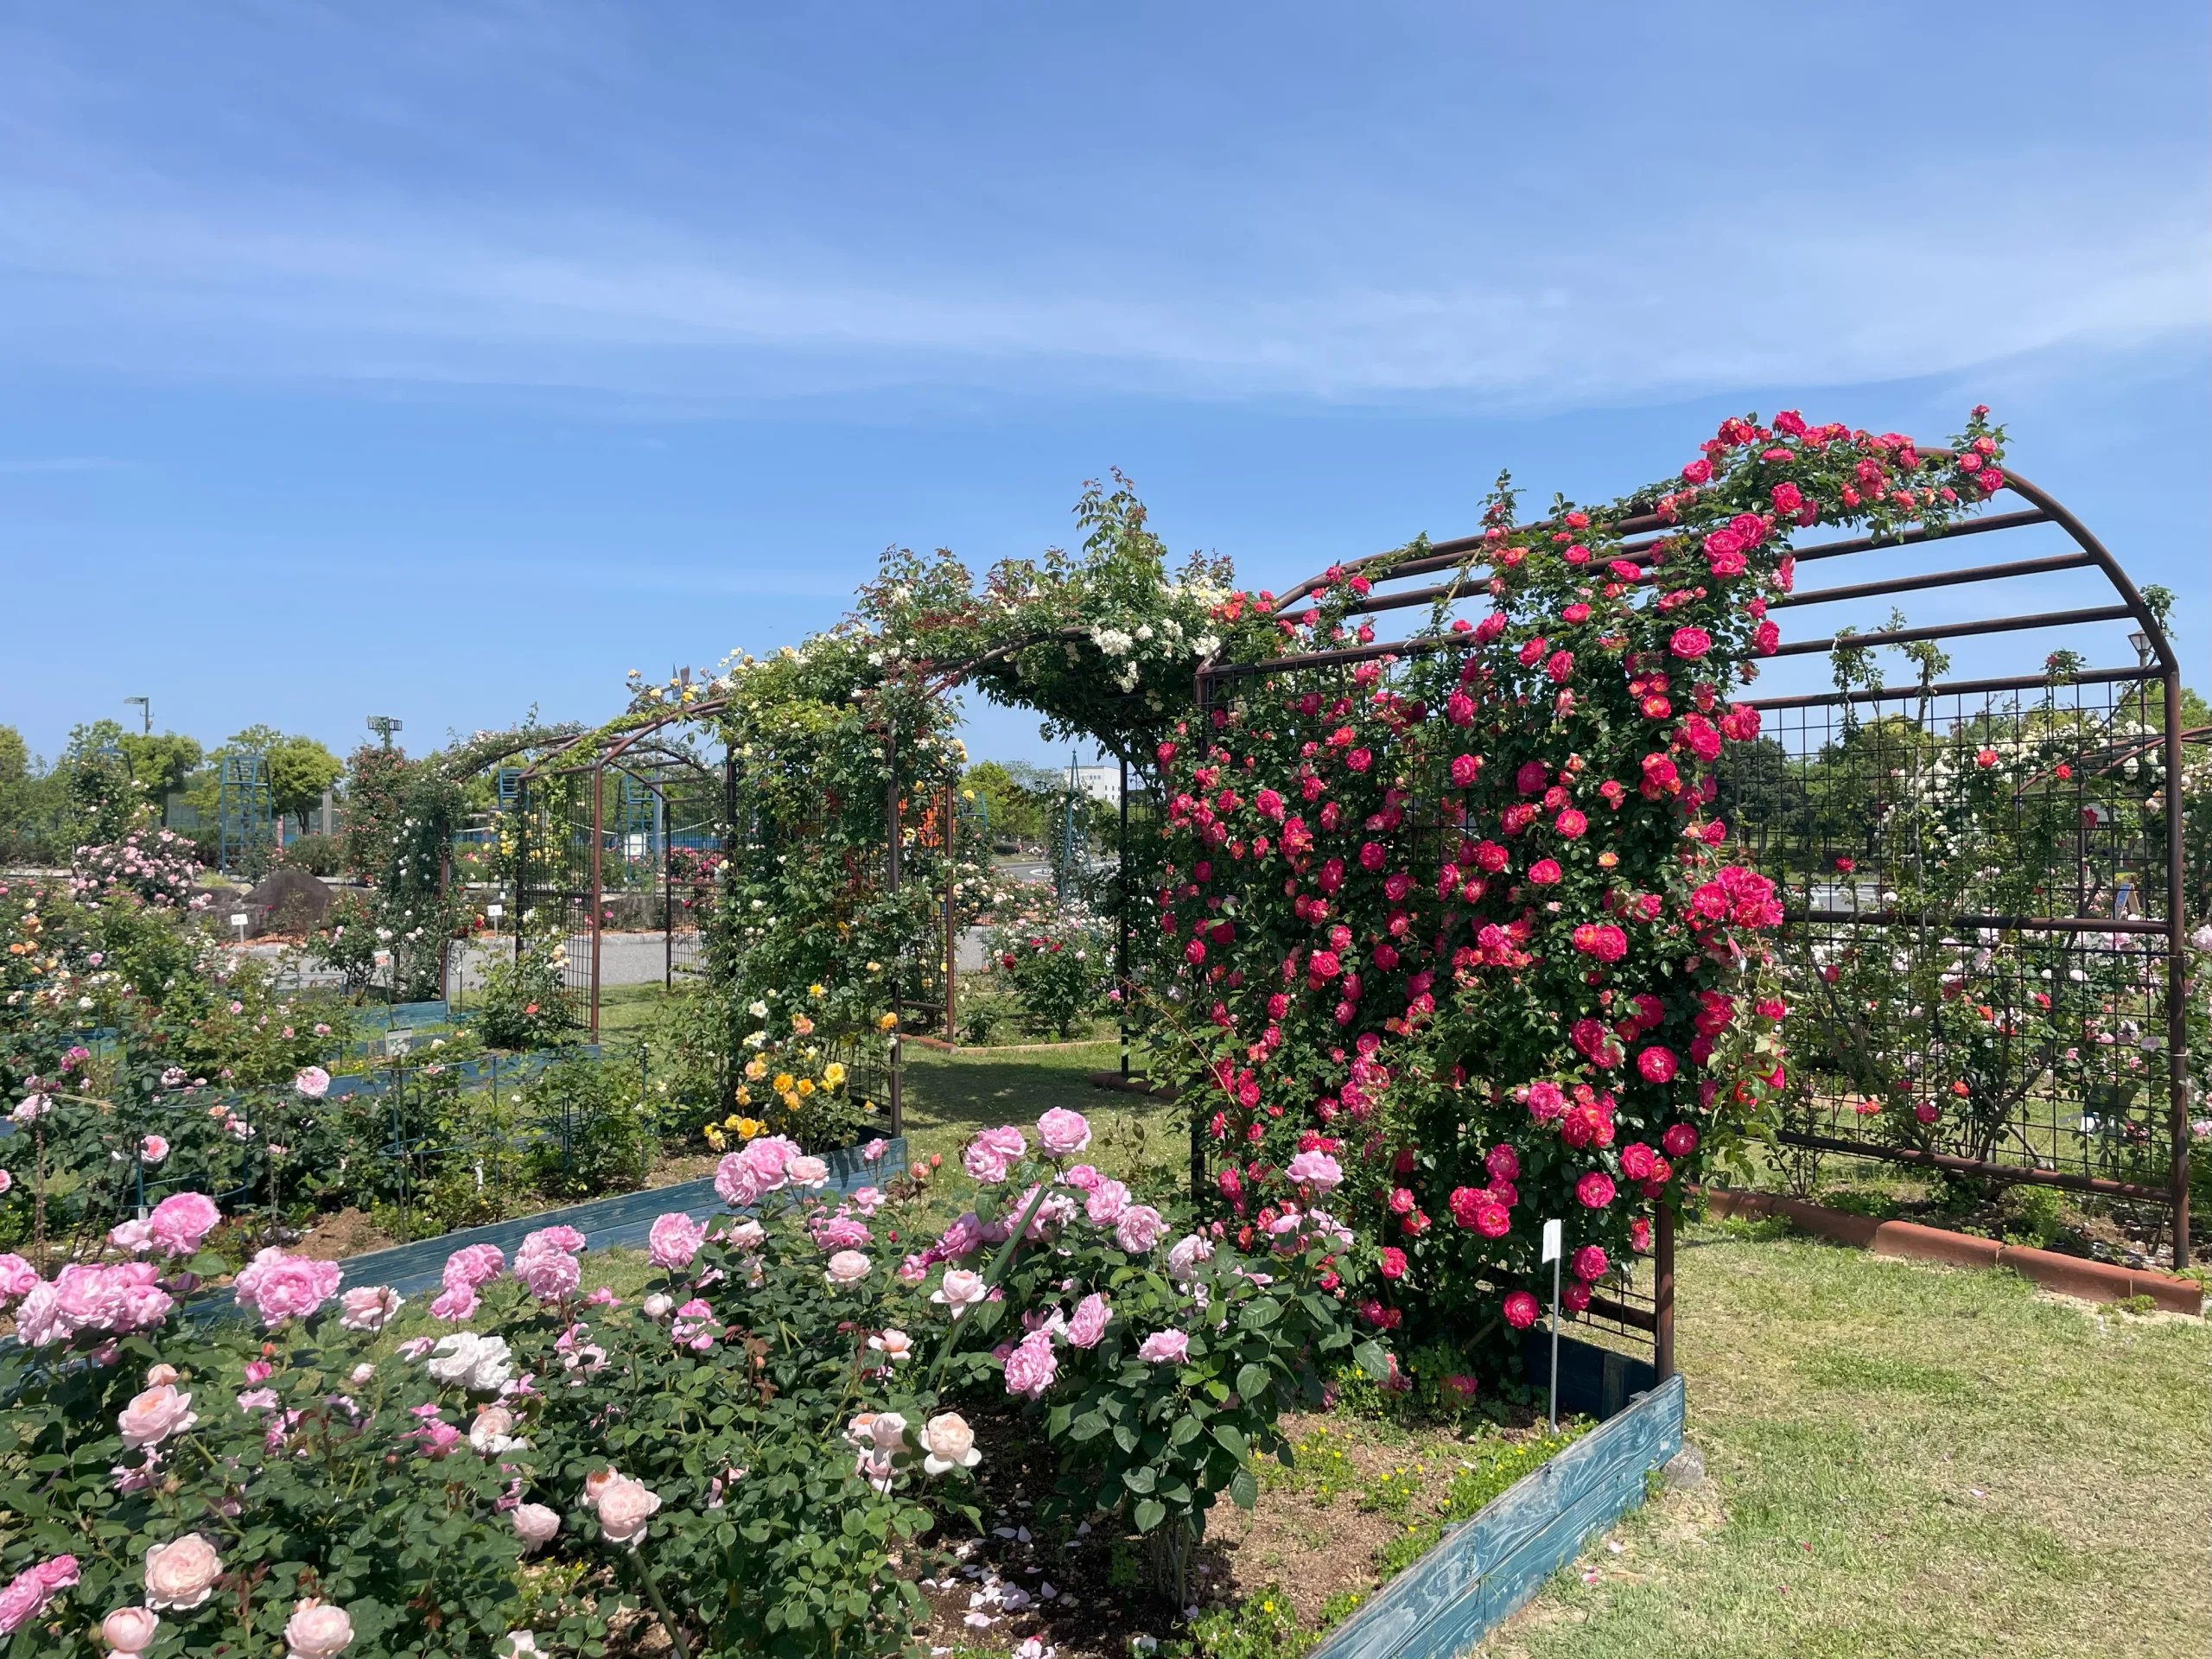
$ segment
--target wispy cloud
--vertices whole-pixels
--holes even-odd
[[[1287,395],[1357,399],[1442,391],[1544,401],[1682,393],[1745,384],[1857,382],[1942,372],[2078,340],[2134,344],[2170,333],[2202,334],[2212,249],[2203,200],[2081,190],[2071,202],[1986,202],[1974,214],[1899,240],[1847,225],[1777,241],[1772,203],[1751,201],[1577,258],[1506,246],[1373,270],[1344,260],[1255,269],[1249,282],[1178,285],[1135,264],[1000,277],[986,258],[969,265],[768,257],[742,244],[713,244],[653,219],[518,214],[473,223],[372,200],[147,202],[43,191],[0,188],[0,269],[15,296],[0,339],[16,359],[251,376],[325,376],[579,385],[739,399],[935,380],[1006,385],[1052,382],[1205,396]]]

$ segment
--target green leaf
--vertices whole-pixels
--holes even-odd
[[[1360,1344],[1354,1352],[1353,1357],[1362,1372],[1372,1380],[1379,1382],[1386,1378],[1389,1374],[1388,1357],[1379,1344],[1370,1338]]]
[[[1140,1502],[1135,1507],[1133,1518],[1137,1530],[1141,1533],[1148,1532],[1160,1524],[1166,1516],[1166,1506],[1155,1499],[1147,1498]]]
[[[1271,1393],[1272,1381],[1268,1373],[1262,1366],[1246,1363],[1236,1373],[1236,1393],[1248,1403],[1266,1400]]]
[[[1151,1465],[1142,1465],[1128,1469],[1123,1475],[1123,1482],[1132,1491],[1141,1494],[1149,1494],[1154,1491],[1158,1474]]]
[[[1087,1441],[1107,1431],[1108,1425],[1104,1417],[1096,1410],[1075,1419],[1069,1431],[1069,1437],[1077,1441]]]
[[[1246,1305],[1239,1322],[1248,1330],[1256,1331],[1262,1330],[1276,1322],[1281,1314],[1281,1307],[1272,1298],[1262,1296],[1255,1299]]]
[[[1170,1429],[1169,1442],[1171,1446],[1179,1447],[1199,1437],[1203,1431],[1202,1426],[1195,1417],[1186,1413],[1177,1420]]]
[[[1243,1432],[1230,1423],[1217,1423],[1213,1429],[1213,1437],[1219,1445],[1240,1460],[1249,1454],[1249,1443]]]
[[[1124,1452],[1134,1452],[1139,1442],[1138,1433],[1128,1424],[1116,1424],[1113,1429],[1113,1439]]]

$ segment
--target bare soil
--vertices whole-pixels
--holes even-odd
[[[1190,1579],[1190,1606],[1202,1610],[1267,1592],[1285,1598],[1301,1627],[1314,1629],[1327,1602],[1343,1592],[1368,1594],[1381,1582],[1380,1554],[1398,1536],[1431,1522],[1466,1448],[1445,1427],[1413,1430],[1336,1412],[1286,1416],[1282,1427],[1300,1455],[1294,1471],[1268,1461],[1255,1510],[1243,1512],[1224,1501],[1212,1513]],[[928,1638],[933,1648],[1007,1649],[1033,1635],[1069,1659],[1125,1659],[1132,1637],[1173,1635],[1185,1611],[1149,1585],[1143,1545],[1111,1530],[1058,1527],[1041,1516],[1053,1478],[1049,1451],[1025,1442],[1020,1421],[1009,1418],[976,1425],[984,1458],[980,1499],[988,1532],[978,1541],[942,1532],[926,1541],[957,1556],[954,1565],[922,1582],[934,1611]],[[1484,1433],[1518,1440],[1527,1430],[1485,1426]],[[1386,1479],[1406,1494],[1402,1500],[1377,1491]]]

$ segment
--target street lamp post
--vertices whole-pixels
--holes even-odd
[[[392,734],[403,728],[403,721],[397,718],[382,715],[373,715],[367,717],[366,727],[381,738],[383,747],[388,751],[392,747]]]
[[[143,734],[150,735],[150,698],[147,696],[131,696],[123,700],[125,706],[137,705],[142,709]]]

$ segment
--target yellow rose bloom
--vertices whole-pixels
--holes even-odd
[[[772,1087],[779,1094],[786,1094],[792,1089],[793,1078],[787,1073],[778,1074],[772,1083]]]
[[[887,1032],[893,1030],[898,1025],[898,1017],[895,1013],[885,1013],[875,1022],[878,1029]]]
[[[804,1096],[810,1096],[816,1090],[816,1085],[812,1079],[803,1078],[798,1080],[796,1086],[798,1093]]]
[[[726,1143],[725,1137],[718,1128],[711,1124],[707,1126],[704,1130],[705,1138],[711,1147],[718,1151],[721,1150]]]
[[[748,1078],[758,1080],[766,1075],[767,1067],[766,1058],[757,1056],[747,1062],[744,1069],[744,1075]]]
[[[813,997],[819,998],[826,995],[826,988],[818,982],[809,987],[809,995]]]
[[[846,1079],[846,1068],[839,1062],[832,1061],[823,1067],[822,1082],[832,1088],[841,1085]]]
[[[750,1092],[742,1085],[739,1085],[734,1091],[734,1103],[740,1105],[750,1104]]]

